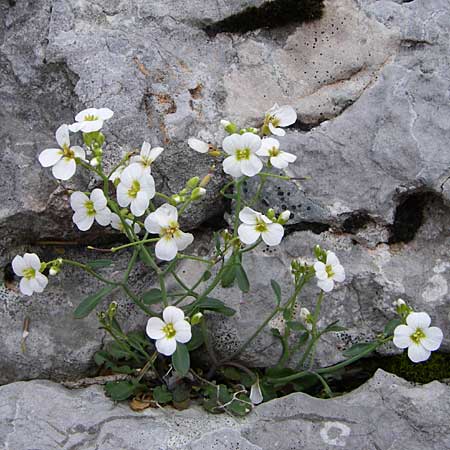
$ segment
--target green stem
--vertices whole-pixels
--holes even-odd
[[[262,176],[270,177],[278,179],[286,180],[287,181],[291,179],[292,178],[288,176],[284,176],[271,173],[261,172],[260,171],[259,175]]]
[[[138,296],[131,291],[127,284],[123,283],[120,285],[125,294],[129,296],[138,307],[148,315],[152,317],[156,315],[142,302]]]
[[[156,350],[150,358],[145,365],[141,370],[138,377],[137,378],[137,382],[139,382],[143,377],[150,367],[152,367],[157,357],[157,353]]]
[[[205,318],[202,318],[200,325],[204,343],[209,356],[214,366],[217,366],[217,359],[211,344],[209,337],[208,329],[207,328]]]
[[[324,297],[324,291],[320,292],[318,300],[316,304],[315,311],[313,315],[312,331],[311,332],[312,336],[310,352],[311,352],[309,367],[310,370],[314,363],[314,356],[317,342],[321,335],[317,331],[317,324],[319,317],[321,309],[322,302]]]
[[[259,174],[260,176],[260,182],[257,190],[255,194],[250,201],[249,205],[250,207],[254,205],[258,200],[267,179],[267,177],[268,176]]]
[[[155,195],[156,196],[161,198],[165,200],[170,204],[173,205],[174,203],[172,199],[168,196],[162,193],[156,192]]]
[[[80,268],[96,278],[101,281],[107,284],[116,286],[120,286],[120,283],[109,280],[100,275],[96,273],[93,269],[86,265],[78,262],[66,259],[63,259],[62,262],[64,264],[72,265],[72,266]],[[52,262],[54,261],[50,261],[50,263]]]
[[[133,242],[119,246],[120,247],[113,247],[111,248],[111,252],[116,252],[123,249],[134,246],[141,246],[141,245],[146,243],[155,242],[159,241],[159,238],[153,238],[149,239],[145,239],[140,241]]]

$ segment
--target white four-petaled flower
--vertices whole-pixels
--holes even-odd
[[[278,104],[273,104],[275,105],[266,112],[266,122],[271,133],[278,136],[283,136],[286,134],[284,130],[278,127],[286,127],[295,123],[297,119],[297,115],[295,111],[291,106],[287,105],[282,106],[278,106]]]
[[[48,281],[47,277],[40,272],[41,264],[39,257],[33,253],[25,253],[23,257],[19,255],[15,256],[12,262],[12,267],[16,275],[22,277],[19,286],[21,291],[24,295],[31,296],[35,292],[41,293],[47,285]]]
[[[130,159],[130,163],[135,163],[139,164],[146,170],[151,171],[151,165],[158,157],[162,153],[164,149],[161,147],[157,147],[151,148],[151,145],[147,142],[144,141],[139,155],[132,156]]]
[[[443,338],[443,334],[440,328],[436,327],[430,327],[431,320],[429,315],[424,312],[411,312],[406,319],[406,324],[399,325],[395,328],[393,341],[394,345],[401,349],[408,348],[408,356],[410,360],[416,363],[424,361],[430,357],[431,351],[437,350],[440,346]]]
[[[111,223],[110,223],[112,228],[122,232],[125,233],[125,229],[123,224],[118,215],[112,212],[111,217]],[[139,234],[141,230],[141,228],[139,224],[135,223],[133,227],[134,232],[135,234]],[[133,225],[133,221],[127,218],[125,221],[130,227]]]
[[[121,207],[126,207],[130,204],[130,209],[133,215],[137,217],[142,216],[145,212],[149,205],[150,200],[155,196],[155,185],[154,180],[149,171],[145,170],[141,164],[133,163],[124,169],[120,176],[120,182],[117,188],[117,198],[118,202]]]
[[[319,288],[326,292],[330,292],[334,287],[334,282],[343,282],[345,279],[345,271],[339,260],[333,252],[327,251],[326,261],[325,263],[318,261],[314,265],[315,273],[318,280],[317,284]]]
[[[278,140],[274,138],[264,138],[262,141],[261,148],[257,151],[257,155],[269,157],[270,163],[275,167],[280,169],[284,169],[288,167],[288,164],[294,162],[297,158],[296,156],[290,153],[280,150],[280,144]]]
[[[223,162],[223,168],[224,172],[236,178],[245,175],[251,177],[259,173],[263,166],[262,161],[256,156],[256,152],[261,148],[261,138],[255,134],[247,132],[241,135],[239,134],[233,134],[225,138],[223,142],[223,149],[229,156]]]
[[[144,224],[147,231],[153,234],[159,234],[160,238],[155,247],[155,254],[159,259],[169,261],[175,258],[178,252],[183,250],[193,242],[193,235],[180,230],[178,220],[178,211],[176,207],[168,204],[164,204],[155,211],[149,214],[145,220]]]
[[[191,331],[191,326],[185,319],[184,312],[179,308],[172,306],[167,306],[163,312],[163,320],[157,317],[153,317],[148,320],[146,328],[146,332],[149,337],[156,340],[156,348],[159,353],[168,356],[172,355],[176,351],[177,343],[185,343],[189,342],[192,336]]]
[[[54,177],[61,180],[68,180],[76,173],[76,158],[85,159],[85,151],[79,146],[70,147],[69,128],[67,125],[63,124],[56,130],[56,140],[60,148],[53,148],[47,149],[41,152],[38,159],[40,163],[43,167],[52,167],[52,172]]]
[[[268,217],[248,207],[244,207],[239,214],[239,218],[243,223],[239,226],[238,231],[239,239],[245,244],[249,245],[257,241],[260,236],[267,245],[271,246],[278,245],[282,240],[284,233],[284,229],[281,224],[272,222]]]
[[[110,224],[111,220],[111,212],[107,206],[107,200],[102,190],[97,188],[92,191],[89,198],[84,192],[77,191],[72,193],[70,199],[70,203],[73,210],[74,210],[73,221],[81,231],[85,231],[91,228],[95,220],[99,225],[106,226]]]
[[[95,132],[100,130],[103,126],[104,121],[110,119],[113,115],[113,111],[108,108],[89,108],[82,111],[76,115],[75,119],[75,123],[69,126],[70,131],[75,132],[81,131],[85,133]]]

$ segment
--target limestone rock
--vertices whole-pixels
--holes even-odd
[[[322,449],[345,448],[349,450],[373,449],[390,450],[442,450],[450,447],[447,429],[450,399],[450,387],[437,382],[422,386],[414,386],[397,377],[379,370],[371,380],[354,392],[329,400],[317,399],[304,394],[294,394],[260,405],[247,417],[239,420],[223,415],[212,415],[195,406],[184,411],[148,409],[140,413],[134,412],[125,403],[114,404],[104,395],[100,386],[77,390],[68,390],[54,383],[43,381],[20,382],[0,387],[0,444],[4,449],[37,450],[48,450],[56,448],[67,450],[75,448],[106,450],[117,448],[124,450],[176,450],[180,449],[193,450],[261,450]]]

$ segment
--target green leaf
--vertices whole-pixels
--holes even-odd
[[[227,410],[230,412],[234,415],[242,417],[248,414],[252,411],[252,406],[249,398],[245,396],[247,398],[242,398],[240,399],[245,401],[234,400],[231,404],[227,406]]]
[[[186,342],[186,346],[189,352],[193,351],[199,348],[203,345],[204,340],[203,339],[203,335],[199,327],[192,327],[192,336],[191,340],[187,343]]]
[[[160,386],[158,386],[154,388],[152,392],[154,400],[160,404],[164,404],[168,403],[172,401],[173,397],[172,393],[168,391],[167,387],[164,385]]]
[[[240,381],[241,377],[241,372],[235,368],[233,367],[226,367],[223,371],[223,376],[229,380],[236,381]]]
[[[127,350],[124,350],[122,346],[117,343],[117,342],[113,341],[108,344],[107,349],[108,353],[115,359],[129,358],[130,356],[128,350],[130,348],[126,344]]]
[[[121,401],[126,400],[145,388],[145,386],[139,383],[123,380],[124,381],[110,382],[106,383],[105,388],[106,394],[113,400],[117,401]]]
[[[184,344],[177,343],[177,347],[175,352],[172,356],[172,363],[175,369],[179,375],[184,376],[188,373],[190,366],[190,359],[189,352],[187,348]]]
[[[206,281],[210,279],[212,275],[213,274],[209,271],[205,271],[203,275],[203,281]]]
[[[309,335],[309,331],[302,333],[299,337],[297,341],[298,346],[302,346],[308,341]]]
[[[271,282],[271,286],[274,292],[276,297],[277,305],[280,305],[282,299],[281,294],[281,289],[279,285],[276,281],[272,279]]]
[[[327,326],[321,331],[320,335],[330,332],[338,332],[345,331],[348,329],[345,327],[337,325],[339,321],[335,321]]]
[[[95,293],[85,298],[77,307],[74,312],[74,316],[77,320],[85,317],[99,304],[102,299],[112,291],[116,287],[111,285],[107,285]]]
[[[103,365],[106,361],[109,361],[109,354],[105,351],[99,351],[95,353],[94,358],[94,362],[99,366]]]
[[[142,296],[142,300],[144,304],[149,305],[160,303],[162,300],[162,293],[160,289],[156,288],[153,288],[143,294]]]
[[[224,302],[218,299],[210,297],[200,299],[200,300],[191,304],[194,306],[193,311],[204,311],[206,310],[216,312],[229,317],[233,316],[237,311],[225,305]]]
[[[221,278],[221,283],[222,287],[226,288],[231,286],[233,284],[236,277],[236,266],[237,265],[234,264],[227,266],[224,271]]]
[[[295,391],[299,392],[303,392],[311,388],[320,382],[318,378],[313,374],[308,374],[298,380],[296,380],[290,383],[293,387]]]
[[[287,327],[294,331],[307,331],[307,329],[304,324],[299,321],[288,321],[286,324]]]
[[[396,327],[402,323],[401,319],[397,318],[390,320],[386,325],[384,329],[384,333],[386,337],[393,335],[393,333]]]
[[[237,282],[239,288],[242,292],[246,293],[250,290],[250,286],[248,278],[246,273],[242,265],[240,264],[236,266],[235,270]]]
[[[375,349],[377,343],[371,342],[367,343],[359,343],[355,344],[351,347],[343,352],[343,355],[350,358],[358,355],[368,350],[371,348]]]
[[[93,269],[103,268],[106,267],[110,266],[113,262],[112,260],[106,259],[96,259],[98,260],[91,261],[86,263],[87,266]]]

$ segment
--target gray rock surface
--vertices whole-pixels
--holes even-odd
[[[450,448],[450,440],[447,432],[450,409],[450,388],[438,382],[416,387],[380,369],[370,381],[352,393],[329,400],[316,399],[305,394],[295,394],[260,405],[247,417],[239,420],[223,415],[211,415],[196,407],[183,411],[148,409],[140,413],[133,412],[126,404],[113,404],[103,393],[99,386],[78,390],[68,390],[55,383],[40,381],[14,383],[0,388],[0,445],[6,450],[50,450],[57,449],[109,450],[113,448],[124,450],[237,450],[285,450],[300,449],[307,450],[344,448],[350,450],[374,449],[385,450],[444,450]]]
[[[250,300],[233,291],[222,293],[239,311],[234,321],[217,323],[217,342],[225,352],[251,333],[259,319],[266,316],[272,304],[266,285],[269,278],[289,279],[285,264],[291,256],[307,255],[316,241],[337,252],[347,269],[348,281],[330,297],[334,307],[324,310],[334,318],[337,308],[350,332],[319,350],[323,363],[339,357],[335,350],[354,340],[373,336],[392,312],[390,303],[400,295],[418,309],[427,310],[448,337],[448,250],[450,130],[449,30],[450,8],[447,0],[402,2],[365,0],[327,1],[324,18],[313,23],[256,31],[240,35],[222,33],[210,39],[202,28],[252,5],[261,5],[260,0],[169,2],[125,1],[19,0],[0,4],[0,138],[0,259],[2,267],[20,250],[38,250],[37,243],[44,239],[76,241],[84,258],[83,244],[114,238],[94,230],[86,235],[75,232],[67,202],[67,189],[94,185],[95,181],[79,175],[65,185],[57,185],[48,170],[41,168],[36,158],[39,152],[53,143],[53,132],[61,122],[71,122],[76,111],[88,106],[109,106],[116,114],[105,128],[109,143],[105,156],[111,165],[120,158],[121,150],[139,147],[144,139],[167,148],[153,169],[161,190],[179,190],[191,175],[205,175],[213,161],[189,150],[185,140],[192,135],[221,143],[218,121],[224,117],[242,124],[255,123],[274,102],[293,104],[300,118],[282,141],[286,149],[298,155],[297,163],[288,170],[292,176],[312,178],[297,185],[269,183],[261,207],[289,208],[294,214],[290,236],[280,249],[259,252],[248,261],[255,292]],[[0,362],[7,365],[0,380],[73,375],[88,369],[90,356],[99,344],[95,321],[71,323],[70,313],[87,279],[68,272],[40,296],[25,299],[4,288],[0,308],[0,328],[8,337],[6,346],[0,350]],[[187,226],[194,227],[224,211],[216,193],[224,178],[219,169],[211,182],[207,198],[190,211]],[[266,364],[276,358],[277,350],[268,334],[256,343],[257,352],[245,356],[251,364]],[[29,315],[32,326],[29,344],[33,350],[26,361],[19,351],[22,322]],[[412,230],[405,239],[404,230],[411,221]],[[56,352],[61,340],[64,352]]]

